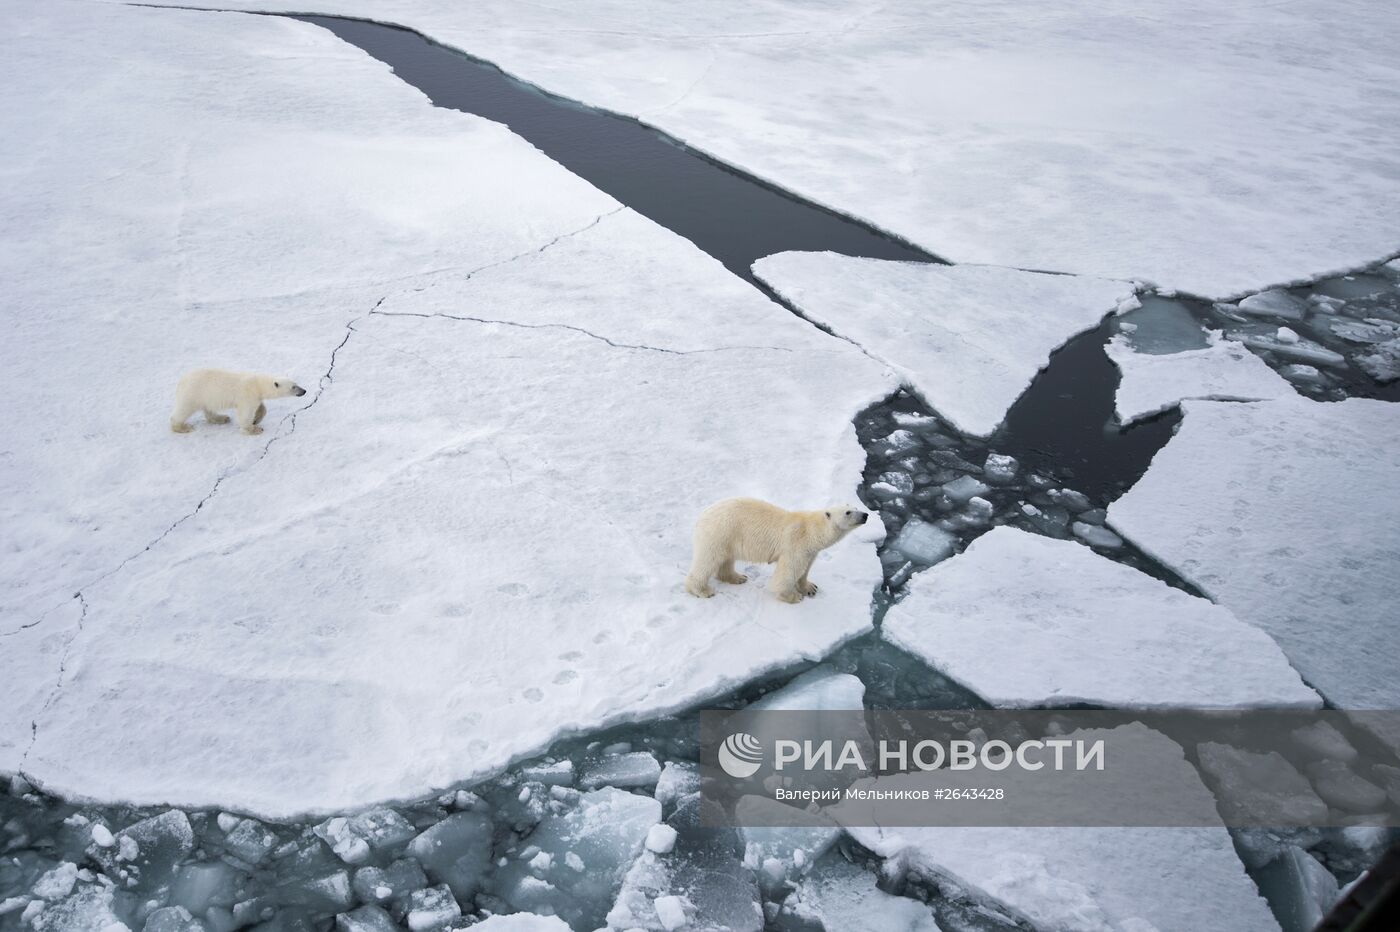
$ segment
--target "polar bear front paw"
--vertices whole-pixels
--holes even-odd
[[[256,425],[252,425],[242,428],[243,433],[250,435],[257,435],[263,433],[264,429]]]
[[[184,423],[171,423],[171,431],[182,434],[192,432],[193,428],[189,425]]]
[[[805,595],[809,597],[817,595],[818,591],[817,585],[808,581],[802,588]]]
[[[799,603],[804,597],[802,593],[795,590],[780,592],[776,595],[779,599],[787,603],[794,604]]]
[[[687,583],[686,587],[686,591],[693,596],[700,598],[708,598],[713,597],[715,593],[712,587],[707,584],[703,585],[698,585]]]

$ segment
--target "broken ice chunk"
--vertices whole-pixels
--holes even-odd
[[[76,882],[78,870],[77,865],[71,862],[64,862],[39,877],[31,891],[35,897],[50,901],[57,901],[67,896],[72,890]]]
[[[475,894],[490,861],[493,826],[490,819],[478,812],[456,812],[419,834],[408,846],[407,853],[418,859],[434,881],[447,885],[462,901],[469,901]]]
[[[230,829],[226,829],[224,845],[226,851],[249,864],[256,865],[262,861],[277,843],[276,834],[256,820],[250,818],[240,820]]]
[[[1071,527],[1072,532],[1082,540],[1094,547],[1105,549],[1116,549],[1124,545],[1121,537],[1109,529],[1081,521],[1075,521]]]
[[[1306,315],[1308,306],[1306,302],[1280,289],[1273,289],[1245,297],[1237,306],[1239,311],[1252,316],[1279,317],[1287,319],[1302,320]]]
[[[154,910],[147,918],[142,932],[205,932],[205,924],[196,919],[184,906],[170,906]]]
[[[360,899],[369,902],[403,898],[413,891],[428,886],[428,880],[418,862],[410,858],[404,858],[391,862],[388,867],[366,866],[356,871],[353,880],[353,888]]]
[[[411,932],[426,932],[430,930],[442,928],[461,916],[461,910],[450,888],[446,884],[415,891],[409,896],[409,909],[406,919]]]
[[[398,932],[398,928],[388,913],[377,905],[369,904],[348,912],[337,915],[336,920],[337,932]]]
[[[91,827],[91,836],[94,843],[100,847],[105,848],[109,848],[115,845],[115,838],[109,829],[104,825],[100,823],[94,823]]]
[[[1286,932],[1308,932],[1316,927],[1338,898],[1340,892],[1336,878],[1316,859],[1296,845],[1286,845],[1281,855],[1268,865],[1260,870],[1258,878],[1261,889],[1266,894]]]
[[[1281,375],[1290,381],[1307,384],[1317,384],[1325,382],[1325,378],[1316,367],[1304,364],[1289,364],[1284,366],[1279,370]]]
[[[1001,484],[1011,482],[1015,479],[1019,466],[1018,461],[1012,456],[994,453],[988,453],[983,469],[984,478],[989,482]]]
[[[1300,339],[1293,343],[1283,343],[1272,337],[1242,332],[1227,333],[1227,338],[1243,343],[1253,349],[1271,352],[1286,358],[1299,360],[1306,363],[1331,367],[1345,366],[1345,360],[1343,356],[1312,341]]]
[[[919,444],[918,438],[911,431],[904,429],[899,429],[886,436],[881,442],[887,456],[894,456],[904,451],[916,448]]]
[[[377,808],[349,817],[337,817],[326,820],[314,828],[315,834],[328,844],[341,859],[350,864],[362,863],[368,859],[371,849],[379,849],[401,844],[414,836],[415,828],[396,811],[388,808]]]
[[[554,912],[576,929],[594,929],[601,925],[627,870],[642,850],[648,830],[661,819],[661,805],[654,799],[609,787],[581,794],[575,807],[563,813],[547,815],[525,841],[551,856],[551,865],[542,878],[534,877],[526,864],[516,860],[499,869],[492,880],[495,894],[520,911]],[[574,854],[587,868],[582,872],[569,867],[568,854]]]
[[[21,917],[21,926],[30,921],[35,932],[129,932],[128,927],[113,913],[113,893],[111,887],[94,885],[80,888],[68,897],[55,904],[47,905],[37,900],[30,902]]]
[[[194,848],[194,832],[184,812],[173,809],[137,822],[117,832],[115,860],[130,862],[135,868],[141,890],[150,890],[163,885],[171,879],[176,867]],[[116,866],[109,863],[113,849],[94,846],[89,852],[107,867]]]
[[[663,823],[659,823],[651,827],[646,837],[645,844],[646,849],[657,854],[667,854],[674,848],[677,836],[676,830],[670,826]]]
[[[889,550],[923,566],[932,566],[956,552],[958,539],[955,535],[919,518],[911,518],[903,527],[889,546]]]
[[[210,861],[202,863],[183,865],[176,871],[169,898],[169,904],[186,907],[193,915],[203,915],[210,907],[215,905],[228,907],[233,905],[238,874],[234,868],[222,861]]]
[[[1292,825],[1323,822],[1327,816],[1327,806],[1302,774],[1277,752],[1260,753],[1244,750],[1220,743],[1211,742],[1198,745],[1198,757],[1201,769],[1215,795],[1226,825]]]
[[[989,491],[989,487],[971,476],[963,476],[946,484],[942,488],[944,493],[953,501],[962,504],[974,497],[981,495]]]
[[[1310,765],[1306,770],[1318,795],[1329,804],[1339,809],[1357,813],[1365,813],[1377,811],[1386,804],[1386,794],[1384,790],[1353,772],[1340,760],[1321,760]]]
[[[1320,720],[1312,724],[1297,728],[1291,732],[1292,741],[1298,747],[1307,752],[1310,757],[1335,760],[1346,763],[1355,760],[1358,755],[1356,750],[1339,730],[1327,721]]]
[[[663,929],[667,932],[673,932],[685,926],[689,920],[686,909],[687,902],[680,896],[670,895],[657,898],[654,902],[656,912]]]
[[[609,756],[590,761],[586,764],[580,780],[580,788],[590,790],[606,785],[626,788],[655,786],[660,776],[660,765],[650,752],[638,751]]]
[[[1387,383],[1400,379],[1400,338],[1374,345],[1369,352],[1356,356],[1356,363],[1366,374],[1381,383]]]
[[[689,762],[668,761],[663,768],[654,790],[654,796],[668,813],[680,798],[700,789],[700,778],[697,765]]]
[[[520,775],[523,780],[553,786],[568,786],[573,784],[575,775],[573,762],[567,759],[563,759],[558,761],[528,765],[521,768]],[[458,808],[467,808],[462,805]]]
[[[1281,343],[1292,344],[1299,342],[1300,337],[1298,333],[1290,328],[1286,327],[1279,327],[1275,334],[1275,339]]]

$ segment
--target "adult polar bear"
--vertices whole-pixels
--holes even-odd
[[[685,583],[687,592],[702,599],[715,595],[709,581],[714,576],[727,583],[740,584],[748,580],[734,569],[734,560],[777,564],[769,589],[780,599],[793,604],[817,593],[817,587],[808,580],[809,569],[819,553],[868,520],[868,514],[846,504],[815,511],[790,511],[753,498],[731,498],[711,505],[700,516],[695,527],[692,565]]]
[[[198,369],[186,373],[178,383],[175,406],[171,418],[171,430],[178,433],[186,433],[193,429],[186,421],[196,412],[202,410],[208,424],[226,424],[231,418],[216,412],[235,408],[239,424],[245,434],[260,434],[263,429],[258,425],[266,413],[264,401],[275,398],[306,395],[305,390],[288,377],[236,372],[219,369]]]

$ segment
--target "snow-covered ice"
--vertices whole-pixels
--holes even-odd
[[[1144,280],[1191,293],[1221,297],[1364,265],[1395,252],[1400,201],[1400,93],[1390,68],[1400,28],[1388,3],[1353,5],[1342,15],[1326,0],[1228,6],[1196,0],[1145,7],[1136,0],[1087,5],[1069,0],[951,0],[896,4],[851,0],[800,6],[778,0],[619,5],[611,0],[528,6],[505,0],[321,0],[314,9],[405,24],[559,94],[640,118],[765,179],[903,236],[953,261]],[[305,0],[225,0],[219,6],[305,11]]]
[[[1099,555],[1078,543],[1049,538],[1009,527],[998,527],[975,540],[963,553],[911,579],[906,597],[887,612],[882,635],[997,706],[1013,707],[1091,703],[1117,708],[1319,706],[1319,697],[1305,686],[1270,637],[1222,608]]]
[[[895,387],[885,368],[773,304],[686,241],[621,208],[493,123],[433,108],[379,64],[312,25],[266,18],[58,2],[26,11],[4,40],[8,88],[54,104],[25,110],[4,138],[25,140],[6,235],[22,245],[4,253],[24,338],[6,343],[5,364],[21,385],[51,384],[54,367],[84,371],[59,420],[24,392],[5,403],[13,453],[0,462],[7,521],[20,557],[5,564],[5,691],[20,700],[0,710],[0,767],[14,768],[39,724],[25,767],[50,790],[99,798],[219,805],[274,815],[335,811],[489,775],[565,733],[668,712],[826,651],[870,628],[869,601],[881,571],[872,545],[852,539],[822,555],[812,572],[822,595],[795,608],[770,598],[760,578],[701,602],[681,591],[693,516],[715,498],[750,493],[796,507],[852,499],[864,459],[850,417]],[[182,366],[211,354],[293,374],[313,389],[294,419],[274,406],[261,439],[202,424],[180,437],[166,427],[171,388]],[[63,194],[98,174],[91,202]],[[122,413],[86,400],[121,399]]]
[[[1139,352],[1120,335],[1108,341],[1104,350],[1123,375],[1115,399],[1117,419],[1125,425],[1168,409],[1184,399],[1205,399],[1239,401],[1265,400],[1293,395],[1293,387],[1262,360],[1240,343],[1225,339],[1215,331],[1207,348],[1163,355]]]
[[[1184,419],[1175,436],[1156,456],[1144,478],[1108,508],[1111,524],[1145,551],[1176,571],[1240,618],[1267,631],[1310,685],[1341,709],[1400,708],[1400,682],[1393,667],[1398,645],[1394,608],[1400,601],[1400,578],[1392,569],[1400,563],[1400,498],[1388,493],[1400,472],[1400,406],[1355,397],[1335,404],[1283,398],[1257,403],[1184,402]]]
[[[1163,932],[1277,932],[1278,926],[1235,853],[1229,832],[1221,826],[1189,828],[1081,827],[1007,827],[849,828],[854,838],[896,867],[929,878],[948,878],[974,895],[1012,912],[1044,932],[1120,932],[1153,929]],[[1147,734],[1134,759],[1150,766],[1154,778],[1170,783],[1172,794],[1213,812],[1213,800],[1177,744],[1140,726],[1127,726]]]
[[[823,323],[903,372],[913,388],[939,413],[964,432],[983,438],[996,430],[1010,407],[1047,363],[1052,352],[1078,333],[1094,327],[1134,290],[1131,283],[1083,277],[1040,274],[1009,269],[896,262],[824,253],[788,252],[755,262],[754,273],[813,320]]]

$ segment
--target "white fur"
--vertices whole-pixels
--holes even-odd
[[[226,424],[231,418],[216,412],[232,409],[236,411],[239,424],[245,434],[260,434],[263,429],[258,425],[266,412],[264,401],[269,399],[304,395],[305,391],[290,378],[217,369],[196,369],[183,376],[177,386],[176,402],[171,417],[171,429],[179,434],[192,430],[187,421],[196,411],[203,411],[206,422],[213,424]]]
[[[778,564],[769,587],[780,600],[794,603],[817,593],[817,587],[808,580],[808,572],[818,554],[864,522],[869,515],[853,506],[841,505],[815,511],[789,511],[755,498],[732,498],[711,505],[700,516],[695,527],[693,562],[685,583],[688,593],[705,599],[715,594],[708,582],[713,576],[726,583],[740,584],[748,580],[734,569],[734,560]]]

